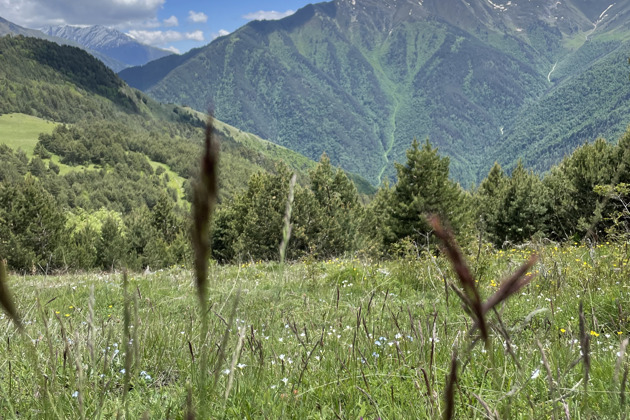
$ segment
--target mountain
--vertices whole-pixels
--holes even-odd
[[[75,138],[81,138],[81,144],[74,142],[53,152],[52,159],[59,163],[67,162],[62,171],[70,172],[77,167],[84,171],[82,177],[123,176],[128,172],[118,169],[118,162],[126,156],[147,161],[153,165],[169,169],[177,190],[186,191],[186,181],[196,174],[205,125],[205,114],[178,106],[160,104],[139,91],[129,87],[110,69],[83,50],[21,35],[0,37],[0,115],[26,114],[53,122],[64,123],[66,128],[76,130]],[[220,171],[226,175],[220,177],[221,197],[226,199],[245,187],[251,175],[259,171],[273,172],[279,162],[284,162],[303,179],[308,170],[315,166],[315,162],[289,149],[276,145],[216,120],[214,126],[221,144],[221,158]],[[5,133],[0,136],[0,144],[12,141],[8,137],[15,133]],[[98,195],[110,195],[107,191],[94,191]],[[28,121],[18,115],[18,119]]]
[[[171,55],[171,52],[143,44],[137,41],[133,38],[117,30],[98,25],[86,27],[80,27],[66,25],[62,26],[49,26],[42,29],[45,34],[68,40],[73,41],[91,51],[96,51],[104,55],[123,63],[126,67],[142,65],[150,61]]]
[[[117,60],[97,51],[87,49],[79,44],[73,41],[54,36],[48,35],[38,30],[25,28],[6,20],[0,17],[0,36],[13,35],[20,35],[28,37],[33,37],[42,39],[62,45],[68,45],[85,49],[92,55],[100,60],[115,71],[119,71],[129,66]]]
[[[496,160],[509,169],[522,157],[525,164],[544,170],[577,145],[601,135],[616,139],[630,121],[630,87],[626,67],[630,33],[630,3],[605,0],[548,0],[526,1],[452,0],[339,0],[307,6],[279,21],[253,21],[234,32],[176,58],[168,57],[120,72],[122,78],[159,101],[183,104],[202,111],[212,105],[219,119],[316,159],[325,150],[336,164],[366,177],[374,184],[395,175],[393,162],[402,162],[413,138],[429,138],[451,161],[451,176],[467,185],[483,178]]]

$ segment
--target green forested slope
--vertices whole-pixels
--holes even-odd
[[[514,124],[506,132],[502,141],[490,155],[494,160],[507,163],[506,169],[514,168],[514,155],[522,159],[525,165],[539,171],[547,170],[564,156],[572,152],[576,146],[600,137],[614,142],[625,131],[630,123],[630,91],[628,58],[630,54],[630,43],[614,42],[602,42],[594,40],[586,43],[578,52],[583,60],[579,63],[586,68],[581,74],[570,76],[563,68],[557,75],[558,79],[553,79],[556,73],[552,75],[552,81],[557,84],[539,100],[520,113]],[[587,60],[596,51],[596,59]],[[568,65],[575,65],[573,59]],[[612,51],[605,54],[612,47]]]
[[[590,2],[579,1],[499,2],[442,0],[410,1],[338,0],[308,6],[280,21],[252,22],[207,46],[177,58],[164,59],[121,72],[123,78],[161,101],[184,104],[203,111],[211,101],[219,119],[315,158],[325,150],[334,162],[361,174],[374,183],[395,175],[393,163],[402,159],[413,138],[428,138],[451,158],[452,177],[467,185],[482,178],[496,159],[511,168],[520,156],[545,162],[537,167],[545,168],[562,157],[563,149],[547,143],[560,143],[569,150],[591,134],[619,135],[623,121],[624,99],[619,96],[617,79],[608,79],[623,72],[624,65],[609,55],[625,51],[628,40],[629,5],[601,0]],[[581,101],[574,101],[570,94],[577,85],[589,83],[592,89],[581,92]],[[608,103],[598,113],[580,105],[584,103]],[[565,136],[559,139],[552,130],[560,122]],[[596,82],[571,81],[579,77],[598,78]],[[567,109],[560,116],[555,108],[557,102]],[[599,73],[585,74],[594,66],[603,67]],[[622,110],[611,116],[613,105]],[[581,114],[579,126],[573,117]],[[546,130],[543,137],[536,130]]]
[[[193,176],[200,143],[203,137],[204,115],[177,106],[160,104],[128,86],[100,62],[78,48],[60,46],[34,38],[6,37],[0,39],[0,114],[20,113],[40,117],[54,122],[76,124],[80,127],[108,127],[103,134],[91,129],[84,141],[88,153],[96,136],[111,135],[114,143],[118,143],[125,152],[139,152],[152,161],[166,164],[182,177],[188,178]],[[223,191],[228,196],[245,186],[250,175],[258,170],[273,170],[276,162],[283,158],[297,170],[302,171],[315,164],[302,156],[278,146],[274,147],[254,136],[249,136],[247,142],[241,141],[239,130],[228,126],[220,126],[224,152],[222,164],[231,175],[223,178],[227,184]],[[19,146],[14,137],[16,133],[4,132],[2,143]],[[33,149],[32,143],[24,147]]]

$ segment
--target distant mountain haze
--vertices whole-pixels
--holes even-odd
[[[627,59],[630,54],[630,3],[595,0],[519,0],[511,1],[467,0],[338,0],[306,6],[287,18],[276,21],[254,21],[204,47],[179,56],[169,56],[120,72],[122,78],[160,101],[187,105],[204,112],[212,104],[218,119],[316,159],[324,152],[345,169],[361,174],[375,184],[395,175],[394,162],[405,161],[405,152],[414,138],[429,138],[450,161],[452,176],[467,186],[482,179],[496,160],[509,170],[519,158],[528,166],[544,171],[579,144],[603,136],[612,141],[623,132],[630,121],[630,83]]]
[[[97,58],[114,71],[119,71],[130,66],[97,51],[91,50],[82,45],[77,42],[59,37],[46,34],[39,30],[25,28],[6,20],[0,17],[0,36],[11,35],[20,35],[42,39],[62,45],[67,45],[77,47],[84,49]]]
[[[117,30],[98,25],[86,27],[80,27],[64,25],[65,26],[49,26],[42,29],[44,33],[56,37],[74,41],[87,49],[97,51],[105,55],[121,62],[128,66],[136,66],[145,64],[150,61],[164,57],[172,54],[172,52],[142,44],[131,37]]]

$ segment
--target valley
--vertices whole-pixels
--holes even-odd
[[[315,160],[324,151],[343,168],[358,173],[377,185],[384,176],[395,178],[393,162],[400,162],[413,138],[428,139],[451,159],[451,173],[464,186],[481,181],[495,161],[510,169],[521,156],[527,165],[543,171],[562,158],[566,152],[522,143],[521,132],[531,137],[533,129],[548,131],[526,117],[535,109],[544,109],[552,102],[563,108],[562,87],[577,89],[576,82],[592,66],[628,73],[626,60],[612,54],[626,50],[628,33],[621,24],[628,16],[627,5],[600,1],[586,4],[570,1],[553,6],[551,1],[494,6],[480,0],[464,7],[458,2],[374,2],[367,0],[355,4],[341,0],[308,6],[282,21],[252,22],[233,34],[175,60],[158,60],[142,67],[121,71],[121,77],[159,100],[186,104],[202,111],[212,102],[220,119],[301,152]],[[585,118],[582,130],[570,129],[561,141],[568,150],[593,137],[602,136],[612,141],[624,132],[630,120],[604,117],[604,113],[619,110],[604,106],[600,114]],[[239,71],[240,67],[265,69],[265,79]],[[585,92],[584,103],[596,99],[600,91]],[[283,108],[283,103],[299,104],[299,112]],[[247,104],[250,91],[257,91],[253,107]],[[600,82],[615,90],[621,87],[602,78]],[[343,113],[334,104],[347,103]],[[298,123],[301,115],[310,115],[306,121]],[[199,74],[200,78],[190,80],[189,74]],[[333,130],[324,121],[335,121]],[[299,99],[308,93],[309,103]],[[365,158],[358,160],[350,158],[358,154]],[[225,69],[236,69],[230,77]],[[501,126],[508,136],[499,135]]]
[[[0,352],[0,418],[235,418],[442,419],[623,418],[628,411],[630,263],[630,3],[605,0],[333,0],[283,12],[259,10],[236,30],[214,32],[208,44],[180,55],[140,44],[99,19],[88,25],[28,29],[0,18],[0,330],[6,351]],[[145,37],[206,37],[201,29],[186,35],[183,28],[207,28],[208,14],[168,0],[136,22]],[[138,9],[158,6],[131,0],[111,11],[126,21]],[[75,18],[72,1],[48,12]]]

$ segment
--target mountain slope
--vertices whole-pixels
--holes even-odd
[[[405,152],[414,137],[428,138],[451,158],[451,174],[466,185],[483,178],[496,158],[506,167],[523,155],[532,161],[544,156],[543,170],[563,156],[563,152],[584,141],[584,135],[599,133],[615,136],[630,119],[609,117],[614,102],[606,102],[603,95],[619,86],[616,80],[597,90],[583,91],[585,102],[602,105],[601,112],[582,112],[584,130],[571,125],[570,116],[578,114],[579,103],[563,99],[582,73],[596,66],[607,66],[602,75],[620,70],[620,62],[606,57],[629,42],[630,5],[603,0],[512,2],[480,0],[339,0],[304,7],[290,17],[277,21],[254,21],[202,48],[174,59],[166,58],[120,72],[123,79],[161,101],[185,104],[202,111],[212,105],[219,119],[315,158],[325,150],[334,162],[375,182],[394,176],[393,161],[403,161]],[[551,128],[563,117],[565,136],[559,139]],[[533,142],[528,136],[536,127],[544,127],[546,134]],[[561,118],[550,112],[560,102],[567,108]],[[562,147],[544,148],[548,141],[560,142]]]
[[[112,71],[81,49],[56,44],[34,38],[5,36],[0,38],[0,114],[27,114],[66,124],[86,133],[84,141],[89,145],[91,141],[104,143],[97,151],[78,145],[66,148],[67,156],[58,156],[73,162],[96,164],[119,150],[129,154],[140,154],[150,161],[167,167],[185,180],[195,176],[203,137],[205,115],[177,106],[160,104],[138,91],[129,87]],[[225,175],[221,177],[222,198],[229,197],[246,186],[250,176],[257,171],[274,171],[277,163],[283,161],[302,177],[316,163],[303,156],[217,121],[215,129],[222,145],[221,170]],[[9,132],[0,136],[0,143],[10,143]],[[92,127],[102,127],[102,133]]]
[[[65,25],[63,26],[49,26],[42,29],[45,34],[68,40],[74,41],[85,48],[89,50],[98,52],[114,59],[122,63],[126,66],[136,66],[145,64],[150,61],[173,54],[171,52],[139,43],[131,37],[114,29],[108,28],[100,25],[87,27],[77,27]]]

